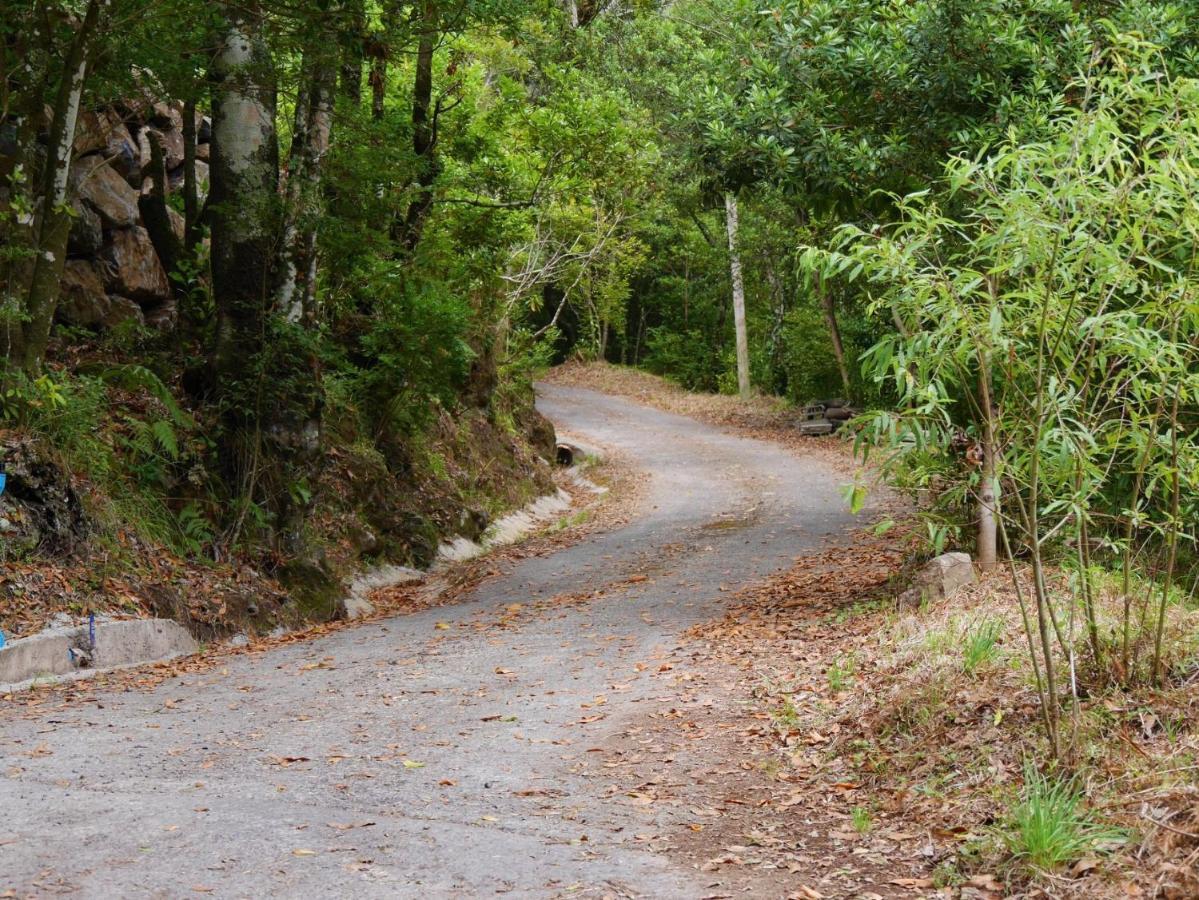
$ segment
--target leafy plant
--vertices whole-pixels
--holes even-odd
[[[998,639],[1002,631],[1002,622],[994,619],[988,619],[981,622],[966,634],[962,650],[962,668],[968,674],[974,675],[979,669],[995,660],[999,656]]]
[[[1109,844],[1122,841],[1125,835],[1120,831],[1096,821],[1085,807],[1083,795],[1074,782],[1060,780],[1042,774],[1027,761],[1024,768],[1024,788],[1022,797],[1011,812],[1009,827],[1005,835],[1006,846],[1014,858],[1034,870],[1050,872],[1083,856],[1097,852]]]

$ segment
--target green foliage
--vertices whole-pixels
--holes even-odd
[[[1109,845],[1121,843],[1125,835],[1120,831],[1097,822],[1085,807],[1084,797],[1076,784],[1042,774],[1030,763],[1026,762],[1024,772],[1024,789],[1022,798],[1011,811],[1009,826],[1004,836],[1009,851],[1014,858],[1036,872],[1052,872],[1081,857],[1100,851]]]
[[[984,619],[966,634],[961,650],[963,670],[968,674],[972,675],[998,658],[999,654],[998,640],[1002,630],[1002,622],[994,619]]]

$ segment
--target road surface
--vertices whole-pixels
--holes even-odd
[[[648,476],[630,524],[545,557],[511,563],[461,603],[339,631],[324,638],[230,659],[226,665],[142,691],[108,692],[39,720],[0,716],[0,893],[94,897],[471,897],[475,896],[700,898],[710,895],[711,877],[655,851],[636,835],[650,827],[669,831],[685,812],[619,802],[597,748],[670,699],[655,674],[681,647],[688,626],[719,615],[736,587],[773,573],[848,524],[838,488],[845,479],[821,463],[693,421],[588,391],[546,385],[539,404],[562,431],[618,452]]]

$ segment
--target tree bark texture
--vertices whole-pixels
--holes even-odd
[[[729,191],[725,196],[728,242],[733,301],[737,368],[739,392],[742,399],[747,399],[751,392],[743,275],[738,243],[739,219],[738,201],[735,194]]]

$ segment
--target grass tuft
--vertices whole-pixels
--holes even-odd
[[[1106,844],[1123,840],[1124,833],[1095,821],[1084,807],[1084,798],[1076,783],[1042,775],[1031,763],[1026,762],[1024,769],[1024,790],[1022,798],[1012,811],[1010,827],[1005,839],[1008,850],[1015,859],[1034,871],[1051,872],[1083,856],[1097,852]]]

